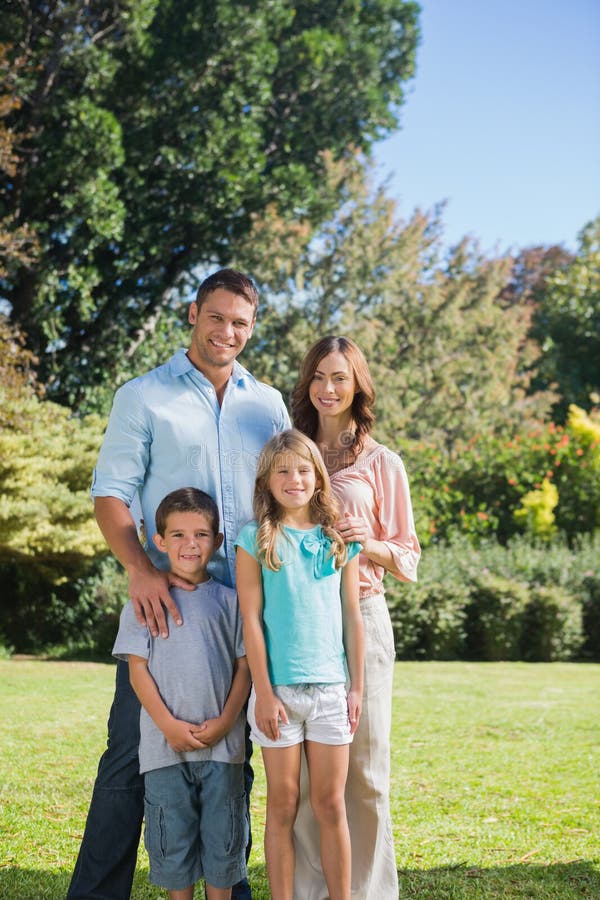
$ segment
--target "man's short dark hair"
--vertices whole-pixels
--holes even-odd
[[[171,492],[164,497],[157,508],[155,518],[157,532],[163,537],[165,536],[168,516],[175,512],[195,512],[203,514],[209,521],[215,535],[219,533],[219,513],[217,505],[211,496],[203,491],[193,487],[185,487]]]
[[[234,294],[242,296],[251,304],[255,317],[257,310],[259,297],[257,288],[251,277],[233,269],[223,268],[209,276],[200,284],[196,296],[195,301],[199,309],[208,295],[220,288],[224,289]]]

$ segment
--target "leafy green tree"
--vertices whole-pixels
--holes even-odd
[[[25,347],[23,336],[0,315],[0,590],[3,600],[0,612],[0,642],[28,652],[65,638],[78,639],[86,629],[87,639],[100,614],[86,595],[80,603],[77,581],[92,572],[106,555],[106,547],[95,522],[89,492],[90,477],[102,436],[103,422],[98,416],[75,418],[67,408],[46,400],[34,370],[35,359]]]
[[[82,400],[85,386],[115,380],[115,363],[152,332],[162,311],[193,285],[199,267],[234,261],[238,241],[248,232],[253,216],[271,205],[315,221],[333,207],[336,198],[325,190],[323,150],[343,158],[351,141],[359,141],[366,152],[374,140],[397,124],[403,81],[413,75],[419,6],[407,0],[374,0],[368,4],[347,0],[256,0],[242,4],[224,0],[92,0],[24,1],[9,4],[0,33],[12,35],[26,64],[18,85],[24,102],[12,117],[25,137],[19,151],[24,162],[18,177],[0,181],[0,212],[29,223],[39,235],[42,249],[37,264],[1,281],[15,321],[27,324],[31,345],[40,357],[42,379],[54,397],[71,405]]]
[[[555,385],[559,395],[554,414],[563,422],[571,403],[586,408],[600,402],[600,217],[583,228],[579,238],[579,247],[575,258],[548,278],[543,288],[536,293],[537,308],[531,332],[541,346],[542,353],[537,363],[539,374],[533,386]]]
[[[94,414],[79,420],[69,410],[40,396],[31,367],[31,359],[14,328],[9,327],[4,317],[0,317],[0,348],[2,352],[0,398],[0,561],[19,561],[26,567],[43,572],[48,580],[59,583],[69,573],[80,571],[95,556],[106,552],[104,541],[95,523],[89,493],[91,475],[102,437],[104,422]]]
[[[395,445],[401,438],[426,439],[451,446],[459,438],[467,438],[478,430],[493,429],[541,415],[550,407],[547,394],[528,395],[533,350],[528,335],[530,317],[522,307],[505,301],[501,295],[513,271],[511,258],[486,259],[473,241],[465,240],[448,252],[443,247],[442,207],[427,214],[416,211],[407,223],[401,220],[395,203],[382,187],[372,190],[369,169],[359,157],[344,168],[332,166],[329,177],[342,183],[343,204],[320,228],[303,230],[298,222],[272,217],[266,222],[255,222],[247,257],[261,277],[268,302],[249,352],[255,369],[288,391],[297,377],[298,364],[309,342],[330,331],[345,333],[357,339],[369,360],[378,390],[378,434]]]
[[[23,64],[23,58],[15,55],[10,44],[0,44],[0,173],[7,179],[14,179],[18,172],[19,156],[16,149],[21,137],[8,123],[11,117],[22,105],[15,88],[15,82]],[[34,261],[37,249],[35,236],[27,223],[18,224],[16,213],[10,212],[0,215],[0,279],[5,279],[20,266],[25,266]]]

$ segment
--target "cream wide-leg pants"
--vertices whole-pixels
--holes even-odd
[[[393,676],[395,653],[392,626],[384,595],[377,594],[360,600],[365,632],[365,676],[362,714],[350,751],[349,771],[346,788],[346,802],[352,848],[352,900],[398,900],[398,882],[392,832],[389,796],[390,784],[390,740]],[[321,867],[318,828],[310,807],[307,768],[303,757],[300,807],[294,829],[296,856],[294,900],[327,900],[328,893]]]

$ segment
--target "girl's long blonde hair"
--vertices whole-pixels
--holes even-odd
[[[282,522],[284,511],[274,498],[269,488],[270,478],[278,457],[286,453],[293,453],[311,463],[315,469],[316,481],[315,491],[309,503],[310,518],[316,524],[321,524],[324,533],[332,542],[330,554],[334,556],[336,568],[343,566],[347,559],[346,547],[341,537],[333,526],[339,517],[339,510],[331,489],[329,477],[316,444],[304,434],[295,428],[277,434],[266,443],[258,460],[253,502],[254,515],[258,523],[257,540],[258,560],[272,571],[278,571],[283,564],[276,549],[278,539],[285,536]]]

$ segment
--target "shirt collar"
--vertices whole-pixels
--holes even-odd
[[[202,374],[192,363],[188,358],[186,349],[180,348],[171,358],[168,363],[171,373],[176,377],[184,375],[192,371],[208,382]],[[232,375],[230,379],[231,382],[239,385],[251,377],[249,372],[235,359],[233,366]]]

